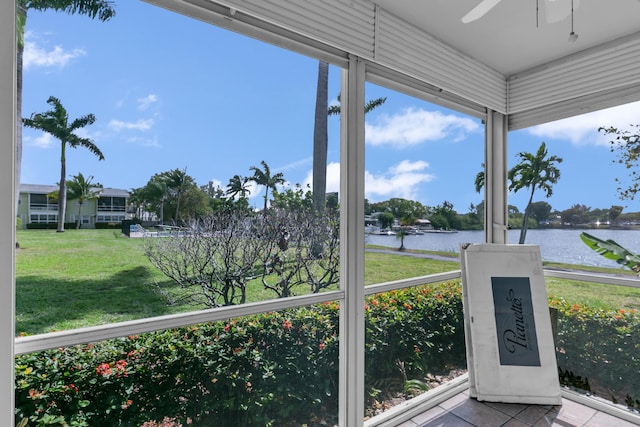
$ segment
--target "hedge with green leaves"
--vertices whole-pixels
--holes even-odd
[[[28,417],[29,425],[120,426],[161,425],[164,419],[176,424],[253,426],[264,425],[319,425],[334,422],[337,412],[338,366],[338,303],[327,303],[313,306],[158,332],[24,355],[16,358],[16,422]],[[446,353],[456,346],[457,361],[464,352],[459,284],[449,283],[440,286],[424,287],[373,296],[367,304],[367,376],[387,375],[383,365],[403,361],[413,372],[444,369],[436,364],[450,363]]]
[[[16,424],[26,417],[29,426],[134,426],[223,425],[246,426],[330,425],[336,421],[338,380],[338,304],[335,302],[164,331],[29,354],[16,357]],[[366,384],[369,394],[383,381],[411,380],[465,366],[462,300],[459,282],[439,284],[373,295],[365,303],[366,340],[365,344]],[[588,376],[590,384],[615,391],[615,396],[640,396],[640,321],[633,311],[606,312],[551,298],[550,304],[559,311],[558,361],[561,371],[574,376]]]
[[[630,408],[640,409],[640,334],[640,319],[634,310],[603,310],[569,302],[559,298],[550,298],[550,306],[558,310],[557,360],[561,378],[568,385],[586,389],[591,392],[615,403],[627,404]]]

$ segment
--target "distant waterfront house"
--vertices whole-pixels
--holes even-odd
[[[22,220],[22,225],[26,228],[28,224],[36,224],[57,223],[58,217],[58,200],[51,195],[58,190],[58,186],[54,185],[22,184],[20,188],[18,215]],[[104,187],[98,199],[84,202],[80,213],[82,228],[95,228],[96,223],[116,223],[128,218],[127,208],[130,195],[127,190]],[[68,200],[65,215],[65,223],[76,223],[78,216],[79,200]]]

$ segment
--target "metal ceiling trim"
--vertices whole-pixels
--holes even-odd
[[[545,105],[509,115],[509,130],[516,130],[592,112],[633,102],[640,101],[640,82],[622,86],[616,88],[563,100],[555,103]],[[594,126],[607,125],[605,122],[601,124],[594,124]]]
[[[637,69],[637,65],[640,60],[640,33],[635,34],[601,45],[523,73],[517,74],[508,78],[509,96],[508,110],[511,115],[530,112],[552,105],[557,106],[574,99],[579,99],[592,95],[599,99],[606,98],[606,93],[610,92],[612,97],[620,96],[620,89],[640,83],[640,74]],[[571,108],[568,102],[567,108]]]
[[[379,64],[367,63],[367,71],[366,75],[367,81],[444,107],[484,120],[486,119],[486,114],[487,108],[480,104],[446,91],[436,86],[431,85],[420,80],[402,74]]]
[[[261,18],[226,4],[209,0],[142,0],[148,3],[206,23],[238,33],[282,48],[287,50],[318,59],[343,68],[348,65],[348,53],[343,50],[319,41],[291,31],[279,25],[266,21]]]
[[[446,91],[499,112],[506,113],[507,105],[506,100],[507,88],[505,76],[441,42],[419,28],[410,25],[379,7],[379,26],[377,30],[378,38],[376,46],[376,62],[401,73],[441,88]]]
[[[364,1],[326,0],[320,1],[264,0],[222,0],[224,3],[264,20],[310,39],[321,41],[326,44],[340,49],[362,58],[373,59],[374,53],[375,4]]]
[[[380,71],[379,82],[391,77],[403,83],[392,85],[400,90],[445,106],[452,109],[470,113],[475,116],[483,115],[487,107],[500,112],[506,112],[506,81],[504,76],[434,38],[425,32],[404,22],[373,3],[363,0],[327,0],[322,2],[277,0],[143,0],[184,15],[282,47],[345,68],[349,54],[357,56],[368,63],[368,75],[375,79],[375,74]]]

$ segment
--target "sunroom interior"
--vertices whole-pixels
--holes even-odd
[[[335,301],[340,304],[339,398],[337,419],[340,426],[357,426],[365,424],[364,357],[364,298],[378,292],[461,277],[459,271],[368,287],[364,287],[364,269],[365,83],[370,82],[481,119],[485,127],[484,159],[476,159],[485,165],[485,242],[497,244],[516,243],[508,241],[507,185],[508,132],[548,122],[640,100],[640,1],[618,0],[615,4],[585,0],[547,0],[509,1],[465,0],[453,2],[445,0],[328,0],[323,2],[275,0],[146,0],[153,5],[326,62],[341,69],[340,190],[340,290],[299,297],[43,335],[15,339],[15,187],[14,182],[15,124],[15,5],[4,1],[0,6],[0,91],[3,95],[0,107],[1,168],[4,178],[0,183],[1,192],[9,202],[0,207],[2,245],[0,259],[1,278],[6,295],[2,300],[2,339],[10,350],[2,353],[0,410],[7,425],[14,425],[14,356],[35,351],[324,302]],[[383,420],[380,425],[397,425],[408,417],[395,414],[396,420]],[[608,283],[606,278],[586,275],[581,280]],[[633,280],[610,279],[610,283],[637,286]],[[623,416],[636,423],[638,416]],[[545,274],[563,276],[558,271]]]

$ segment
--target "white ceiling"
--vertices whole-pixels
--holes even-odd
[[[573,43],[569,43],[568,38],[571,28],[571,0],[503,0],[478,20],[465,24],[460,20],[482,0],[373,0],[381,7],[402,19],[424,30],[447,44],[503,74],[508,76],[592,47],[631,35],[640,37],[640,0],[574,0],[574,30],[580,37]],[[539,3],[538,25],[536,25],[536,7]]]

